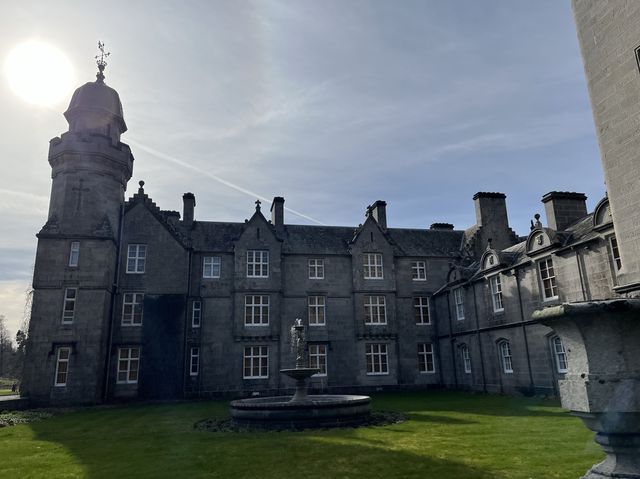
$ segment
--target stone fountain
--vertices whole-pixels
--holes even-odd
[[[308,379],[320,370],[308,367],[308,359],[305,328],[300,319],[297,319],[291,329],[291,348],[295,356],[295,368],[283,369],[279,372],[297,381],[294,396],[281,396],[235,400],[230,403],[231,418],[236,426],[263,429],[292,429],[319,428],[362,425],[370,418],[370,397],[354,395],[308,395]]]
[[[580,417],[586,426],[596,433],[595,440],[607,454],[606,459],[589,470],[582,479],[598,479],[611,478],[640,479],[640,299],[616,299],[610,300],[562,304],[534,312],[533,318],[554,329],[563,341],[568,357],[568,371],[559,382],[562,405],[574,415]]]

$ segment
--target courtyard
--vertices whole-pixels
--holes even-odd
[[[311,478],[576,478],[604,456],[581,421],[561,409],[557,401],[540,398],[525,398],[438,391],[387,393],[373,395],[374,410],[402,412],[408,421],[386,426],[293,432],[211,432],[193,427],[200,420],[228,417],[228,401],[215,401],[96,407],[66,412],[44,420],[0,429],[0,477],[124,478],[128,477]]]

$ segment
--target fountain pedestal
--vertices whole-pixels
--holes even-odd
[[[640,299],[620,299],[578,303],[569,303],[551,307],[534,312],[533,318],[555,330],[562,340],[567,353],[568,371],[559,384],[562,406],[581,419],[587,427],[596,433],[595,440],[608,455],[603,462],[592,467],[583,478],[588,479],[617,478],[640,479]]]
[[[308,399],[308,390],[307,379],[313,375],[319,372],[319,369],[313,368],[301,368],[287,369],[280,370],[281,373],[296,380],[296,389],[294,395],[290,401],[293,402],[301,402]]]

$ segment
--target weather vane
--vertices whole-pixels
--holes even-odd
[[[100,72],[96,75],[99,82],[103,82],[105,78],[103,72],[107,65],[106,58],[110,55],[110,51],[105,53],[104,48],[104,43],[98,40],[98,49],[100,50],[100,54],[95,56],[96,61],[99,71]]]

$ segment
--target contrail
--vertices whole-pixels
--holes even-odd
[[[194,166],[179,159],[165,154],[142,144],[128,137],[128,143],[158,158],[180,166],[197,172],[223,184],[228,187],[245,194],[253,198],[257,198],[267,203],[272,200],[242,187],[234,184],[210,172]],[[325,224],[311,217],[300,212],[287,207],[285,207],[285,210],[295,215],[320,225],[324,225]]]

